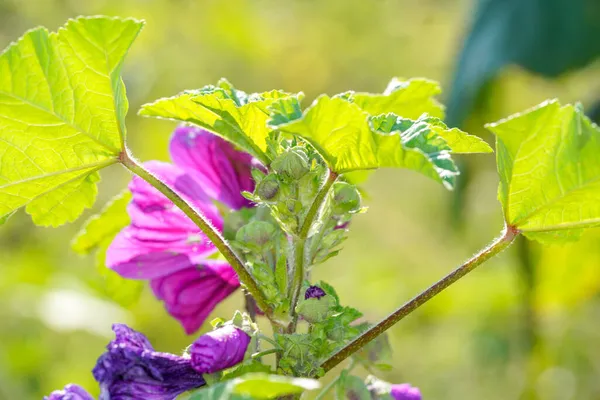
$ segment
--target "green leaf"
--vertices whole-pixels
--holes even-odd
[[[24,206],[36,224],[46,226],[57,226],[76,219],[85,209],[93,204],[97,192],[98,170],[117,162],[123,147],[125,131],[124,119],[128,108],[124,85],[120,77],[121,65],[129,48],[144,24],[137,20],[100,17],[72,19],[56,33],[50,33],[44,28],[37,28],[28,32],[0,55],[0,220]]]
[[[278,127],[281,131],[299,135],[311,143],[323,157],[333,171],[340,173],[382,167],[402,167],[415,170],[443,183],[448,187],[452,187],[458,171],[450,157],[451,148],[437,132],[447,132],[436,118],[433,125],[427,121],[427,116],[415,121],[397,117],[394,113],[372,117],[355,105],[341,98],[330,98],[322,95],[305,112],[302,118]],[[461,146],[460,140],[455,140],[455,146]],[[460,135],[458,130],[453,137]],[[460,150],[466,150],[465,145]]]
[[[88,254],[95,249],[102,243],[108,239],[112,239],[116,234],[130,223],[130,218],[127,213],[126,208],[132,197],[131,193],[126,189],[107,203],[100,213],[91,217],[86,221],[78,234],[76,235],[71,244],[73,250],[80,254]]]
[[[318,381],[313,379],[290,377],[291,376],[273,375],[262,373],[253,373],[234,379],[233,393],[248,396],[252,398],[269,399],[274,399],[278,397],[283,396],[301,393],[305,391],[318,389],[320,385]]]
[[[204,387],[203,388],[179,395],[175,400],[233,400],[252,399],[245,396],[232,395],[233,381],[227,381]]]
[[[397,78],[393,78],[388,85],[383,94],[360,93],[350,92],[344,93],[338,96],[344,98],[360,107],[362,109],[372,115],[391,113],[407,118],[413,119],[417,119],[424,113],[440,118],[444,118],[444,107],[434,98],[441,93],[440,84],[431,80],[419,78],[411,79],[404,81]]]
[[[216,86],[210,85],[198,90],[186,91],[174,97],[160,99],[152,103],[142,106],[139,115],[163,118],[195,124],[216,134],[233,143],[254,156],[267,165],[269,160],[266,154],[267,144],[267,138],[272,129],[267,127],[267,121],[269,117],[268,107],[279,100],[291,95],[282,91],[275,91],[250,94],[237,90],[227,81],[222,78]]]
[[[237,400],[242,399],[274,399],[282,396],[298,394],[308,390],[318,389],[320,385],[318,381],[312,379],[291,377],[279,375],[274,375],[263,373],[250,373],[232,380],[223,382],[213,385],[179,396],[177,400],[220,400],[233,399]]]
[[[556,101],[547,101],[534,108],[487,126],[497,136],[497,161],[500,178],[499,199],[503,206],[506,222],[524,233],[527,237],[544,242],[564,241],[578,238],[584,229],[600,225],[600,129],[587,118],[579,106],[568,105],[562,106]]]
[[[106,250],[116,235],[131,222],[126,210],[127,205],[131,199],[130,191],[124,191],[109,202],[98,215],[92,216],[84,225],[72,242],[72,249],[80,254],[89,254],[96,251],[96,267],[103,281],[100,286],[96,281],[90,282],[99,292],[118,303],[124,306],[132,304],[138,300],[144,286],[143,281],[132,280],[123,278],[115,272],[106,267]]]
[[[482,139],[476,136],[468,134],[457,128],[448,128],[447,126],[441,119],[423,114],[417,121],[404,120],[403,124],[411,125],[413,124],[418,125],[424,122],[428,125],[425,127],[423,126],[419,129],[430,129],[445,140],[447,144],[450,148],[452,153],[457,154],[482,153],[492,153],[493,151],[491,147]]]

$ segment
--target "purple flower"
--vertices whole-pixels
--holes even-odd
[[[196,331],[217,304],[240,286],[232,268],[227,264],[207,259],[218,250],[189,218],[161,193],[139,177],[134,177],[129,186],[133,198],[127,209],[132,223],[118,234],[107,251],[107,265],[125,278],[149,280],[156,296],[163,301],[169,313],[180,321],[188,334]],[[170,153],[175,164],[154,161],[144,164],[148,169],[204,214],[218,230],[223,230],[223,219],[213,201],[218,201],[233,209],[249,206],[249,202],[239,193],[244,190],[252,191],[254,184],[251,174],[253,160],[250,155],[237,151],[226,141],[202,129],[182,126],[176,129],[170,143]]]
[[[251,339],[249,335],[242,330],[232,325],[226,325],[199,337],[193,344],[190,349],[192,366],[197,371],[201,373],[213,373],[233,366],[241,362],[243,359]]]
[[[77,385],[73,384],[67,384],[63,390],[57,390],[52,392],[49,396],[45,396],[43,400],[94,400],[92,396],[88,393],[81,387]]]
[[[101,391],[100,400],[172,400],[181,393],[205,385],[204,378],[192,368],[190,359],[167,353],[156,352],[145,336],[122,324],[113,324],[113,330],[117,338],[110,342],[105,353],[98,360],[93,372],[95,379],[99,382]]]
[[[320,299],[322,297],[326,295],[325,291],[321,288],[317,286],[311,286],[306,290],[305,295],[305,299],[314,298]]]
[[[422,398],[421,393],[419,389],[410,385],[410,384],[405,383],[403,384],[395,384],[391,385],[391,390],[390,394],[394,400],[421,400]]]

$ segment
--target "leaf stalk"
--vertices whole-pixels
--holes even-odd
[[[509,247],[519,233],[518,229],[507,225],[504,230],[501,236],[496,239],[477,254],[440,280],[393,312],[386,318],[366,331],[325,360],[321,365],[325,372],[329,371],[337,365],[380,335],[448,287],[473,270],[478,266]]]

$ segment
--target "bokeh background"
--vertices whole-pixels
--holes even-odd
[[[600,0],[337,0],[333,1],[201,0],[0,0],[0,45],[2,49],[28,29],[42,24],[53,31],[72,16],[102,14],[144,18],[148,24],[131,51],[123,71],[130,101],[128,128],[130,144],[138,158],[167,160],[167,141],[174,124],[135,116],[140,104],[190,88],[196,88],[225,77],[245,91],[263,91],[275,88],[306,92],[308,102],[322,91],[331,94],[347,90],[381,91],[392,76],[410,77],[422,76],[442,81],[445,101],[450,101],[448,121],[492,141],[481,125],[555,96],[566,102],[581,101],[591,112],[600,97],[600,63],[595,59],[599,52]],[[409,382],[421,388],[425,399],[498,400],[527,399],[600,400],[600,232],[588,232],[578,243],[547,247],[521,242],[455,285],[389,331],[394,353],[393,370],[379,375],[391,382]],[[145,288],[137,301],[113,291],[91,257],[80,257],[70,250],[69,242],[85,219],[58,229],[36,228],[22,212],[0,229],[0,400],[37,399],[69,382],[78,382],[95,394],[98,390],[89,370],[111,337],[110,323],[121,320],[146,333],[159,351],[179,352],[192,341]],[[460,159],[464,175],[455,193],[409,170],[380,170],[364,185],[369,212],[356,218],[342,255],[314,269],[315,278],[327,280],[339,290],[343,302],[363,310],[367,318],[374,322],[442,276],[497,235],[502,227],[501,209],[496,197],[495,157],[486,155]],[[99,198],[93,213],[128,183],[129,175],[118,166],[104,171]],[[239,292],[220,305],[214,315],[227,317],[243,303]]]

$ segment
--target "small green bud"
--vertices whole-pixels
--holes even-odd
[[[275,233],[275,227],[269,223],[264,221],[253,221],[243,226],[236,232],[236,241],[246,247],[255,247],[262,248],[272,243],[272,239]]]
[[[279,183],[277,177],[274,175],[268,175],[263,179],[258,184],[256,188],[256,194],[263,200],[267,201],[275,199],[279,191]]]
[[[305,298],[299,301],[295,311],[305,320],[310,323],[315,323],[324,321],[328,316],[336,304],[335,299],[331,296],[327,295],[322,289],[316,286],[311,286],[306,291]]]
[[[310,169],[308,156],[301,147],[295,147],[290,150],[280,155],[272,162],[271,166],[274,171],[286,178],[297,180],[303,177]]]
[[[359,211],[361,207],[361,197],[355,186],[345,182],[336,182],[333,187],[333,212],[338,215]]]

